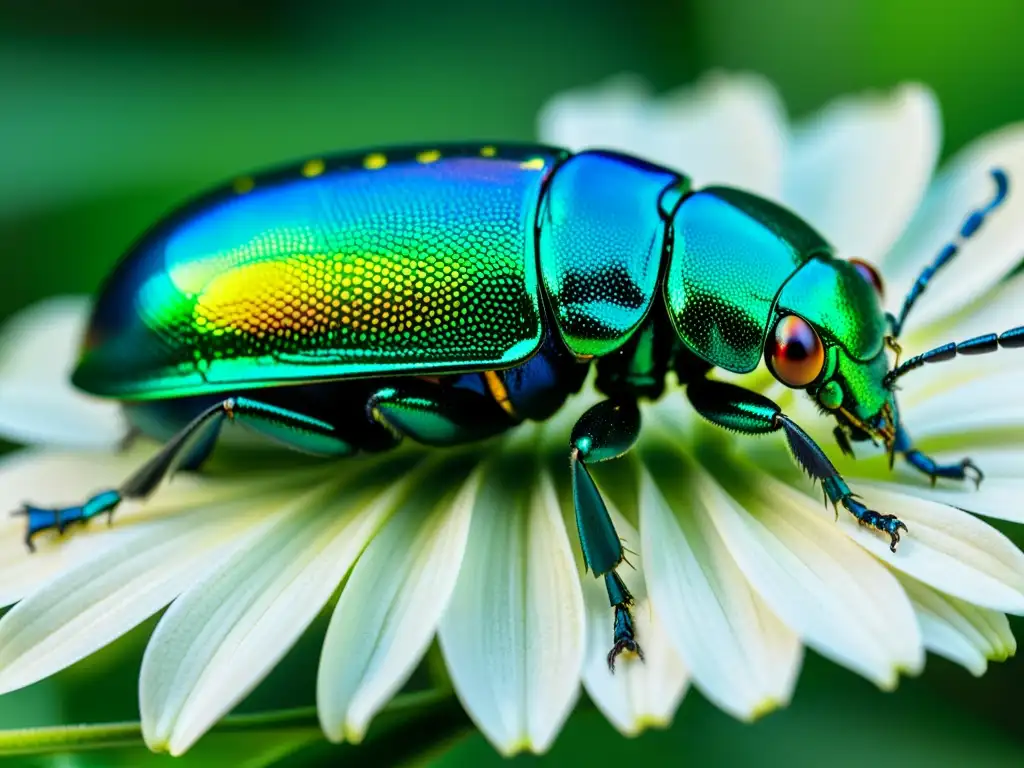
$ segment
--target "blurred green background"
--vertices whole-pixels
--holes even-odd
[[[46,295],[91,291],[134,236],[182,197],[244,169],[315,153],[382,143],[465,138],[530,139],[537,111],[550,95],[623,72],[639,73],[660,91],[689,82],[709,68],[753,70],[776,82],[792,115],[803,115],[839,93],[919,79],[936,89],[943,107],[946,155],[986,130],[1024,118],[1024,3],[1019,0],[637,0],[519,0],[515,2],[405,2],[96,0],[92,2],[0,0],[0,319]],[[1024,765],[1024,662],[1011,660],[979,681],[940,659],[930,659],[927,673],[890,696],[818,658],[809,657],[793,707],[752,726],[732,722],[691,691],[671,730],[624,741],[584,705],[544,762],[553,765],[681,764],[852,765]],[[135,675],[150,623],[114,647],[43,684],[0,699],[0,727],[135,718]],[[282,765],[331,764],[342,756],[319,745],[314,725],[268,735],[211,735],[186,763],[200,765],[267,765],[302,744]],[[321,626],[243,707],[248,710],[311,703]],[[137,747],[56,758],[6,758],[0,762],[27,765],[143,765],[152,761]],[[442,766],[499,762],[478,735],[429,753]],[[346,756],[351,762],[383,764],[397,757],[386,742]],[[459,731],[461,719],[453,712],[443,724],[424,722],[411,731],[425,738]]]

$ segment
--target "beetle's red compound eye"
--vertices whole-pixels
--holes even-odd
[[[856,259],[851,259],[850,262],[856,269],[860,275],[874,287],[877,293],[880,298],[884,297],[884,285],[880,275],[874,266],[864,261]]]
[[[791,387],[804,387],[816,379],[824,366],[824,348],[818,335],[812,326],[801,318],[794,315],[786,315],[779,320],[766,346],[766,357],[773,374],[783,383]]]

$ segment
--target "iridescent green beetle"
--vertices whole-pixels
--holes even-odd
[[[578,419],[569,446],[577,525],[587,568],[605,580],[615,618],[610,667],[623,650],[640,655],[630,611],[632,598],[616,572],[624,550],[586,464],[619,457],[634,444],[641,429],[637,399],[659,397],[669,371],[676,373],[698,413],[720,426],[750,434],[783,431],[799,464],[861,522],[889,535],[894,552],[903,523],[860,505],[821,449],[768,398],[706,376],[713,367],[746,374],[764,361],[778,380],[807,392],[840,422],[835,435],[845,451],[851,439],[879,439],[928,475],[962,479],[978,472],[970,462],[941,467],[915,450],[898,419],[891,384],[906,369],[955,354],[1024,345],[1024,328],[934,350],[891,372],[886,351],[928,278],[956,252],[954,243],[925,271],[897,319],[882,313],[878,275],[865,264],[836,260],[824,238],[790,212],[744,191],[718,187],[694,191],[684,175],[628,156],[602,151],[570,152],[536,145],[471,145],[388,150],[309,161],[300,166],[242,179],[191,203],[148,232],[116,267],[98,299],[73,380],[85,392],[120,400],[137,429],[167,440],[165,447],[117,490],[102,491],[80,505],[51,510],[26,505],[29,547],[37,534],[112,512],[124,498],[145,498],[172,470],[198,467],[211,449],[226,418],[240,421],[300,451],[335,456],[392,448],[405,436],[428,445],[447,446],[494,436],[528,419],[548,419],[580,385],[595,362],[598,388],[607,398]],[[1006,176],[997,172],[997,200],[969,217],[960,235],[968,238],[1006,194]]]

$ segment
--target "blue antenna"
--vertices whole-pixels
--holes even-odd
[[[960,229],[957,238],[945,245],[931,264],[923,270],[909,292],[897,317],[889,315],[893,337],[898,338],[909,312],[936,273],[952,260],[964,242],[970,239],[981,227],[988,215],[1002,204],[1008,195],[1009,185],[1007,174],[1001,169],[991,169],[991,175],[996,185],[996,193],[993,199],[984,207],[973,211],[968,215]]]

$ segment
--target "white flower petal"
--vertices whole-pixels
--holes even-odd
[[[538,132],[541,140],[576,150],[594,146],[606,146],[627,152],[638,139],[638,134],[647,129],[642,120],[652,98],[648,87],[641,78],[624,75],[613,78],[598,86],[590,86],[558,94],[543,107],[538,119]]]
[[[959,631],[958,627],[914,602],[926,649],[931,652],[944,657],[963,667],[976,677],[983,675],[987,669],[987,660],[983,652],[973,645],[969,636]]]
[[[1024,506],[1020,503],[1024,495],[1024,478],[1007,479],[1001,478],[986,478],[980,488],[975,488],[973,482],[939,481],[940,485],[931,488],[924,479],[915,484],[894,483],[889,486],[892,490],[962,509],[972,513],[1018,523],[1024,523]]]
[[[695,85],[656,99],[638,78],[620,77],[596,88],[588,88],[559,95],[545,106],[539,118],[539,133],[542,140],[577,150],[589,147],[605,147],[631,153],[674,169],[690,177],[698,186],[714,183],[735,185],[774,198],[780,197],[785,118],[776,92],[764,79],[751,75],[708,75]]]
[[[892,568],[903,572],[936,589],[971,603],[1007,613],[1024,614],[1024,554],[1006,537],[988,524],[969,514],[955,508],[888,490],[885,485],[860,482],[856,489],[867,506],[883,514],[895,514],[907,525],[898,552],[892,555],[888,548],[888,539],[858,525],[851,515],[840,513],[839,523],[849,536]]]
[[[906,85],[885,96],[850,97],[834,102],[797,129],[789,147],[785,168],[783,201],[821,232],[844,257],[855,257],[878,263],[900,235],[924,195],[938,155],[941,129],[937,103],[931,91],[919,85]]]
[[[332,617],[323,646],[318,674],[317,709],[325,734],[333,741],[361,742],[371,720],[405,682],[429,646],[456,582],[465,550],[472,510],[481,476],[478,471],[453,495],[468,468],[450,461],[444,463],[402,503],[363,553],[349,578]]]
[[[984,294],[969,306],[965,308],[948,322],[937,323],[922,329],[921,334],[910,337],[915,343],[907,348],[913,354],[949,341],[961,341],[971,337],[991,333],[998,333],[1024,324],[1024,272],[1009,278]],[[1024,367],[1024,357],[1018,352],[1008,350],[998,356],[1000,366],[1012,365]],[[976,367],[979,362],[998,359],[990,357],[959,361],[961,365]],[[919,327],[915,313],[912,327]],[[950,373],[954,367],[946,367],[944,373]],[[1024,231],[1020,239],[1024,243]]]
[[[897,573],[897,577],[910,597],[920,623],[926,648],[963,666],[977,677],[986,671],[988,660],[1002,661],[1015,654],[1016,642],[1005,615],[938,592],[908,576]]]
[[[821,507],[808,497],[751,467],[735,466],[735,479],[727,482],[731,495],[741,494],[744,509],[722,491],[717,500],[707,499],[707,510],[735,560],[752,585],[778,616],[810,646],[888,689],[897,684],[897,671],[918,672],[924,663],[920,634],[909,600],[892,575],[876,561],[846,543],[837,528],[821,515]]]
[[[988,171],[996,166],[1008,172],[1011,192],[1003,205],[989,217],[985,224],[961,249],[953,261],[934,278],[913,311],[911,326],[921,327],[939,318],[949,315],[984,294],[1021,261],[1024,237],[1024,195],[1018,187],[1024,177],[1024,124],[1015,124],[981,138],[959,153],[948,167],[940,173],[903,237],[895,246],[883,266],[892,299],[901,300],[920,271],[936,257],[942,247],[955,236],[967,214],[991,201],[996,190]]]
[[[353,488],[338,492],[333,483],[316,488],[273,516],[270,523],[243,548],[203,578],[173,604],[161,620],[147,648],[140,675],[140,708],[145,741],[152,749],[180,755],[251,690],[281,658],[320,611],[387,514],[404,484],[395,482],[386,493],[357,469],[350,468]]]
[[[523,750],[542,752],[549,747],[577,698],[584,648],[584,612],[579,580],[550,477],[544,472],[536,483],[523,482],[538,473],[538,466],[529,456],[509,453],[487,468],[474,507],[467,548],[455,590],[440,626],[439,639],[456,692],[470,717],[501,753],[507,756]]]
[[[1016,412],[1017,397],[1011,389],[1015,377],[1019,380],[1024,374],[1024,355],[1008,353],[995,354],[972,358],[962,357],[942,367],[929,366],[914,372],[899,380],[897,398],[902,419],[914,438],[923,432],[938,435],[960,432],[965,428],[989,431],[988,427],[999,427],[998,398],[1003,398],[1002,405],[1010,412]],[[922,351],[932,346],[914,348]]]
[[[168,604],[217,563],[256,522],[226,504],[149,523],[140,527],[123,527],[104,531],[106,548],[97,550],[90,558],[66,570],[27,597],[0,620],[0,694],[23,687],[67,667],[116,639]]]
[[[8,322],[0,335],[0,434],[13,441],[50,444],[74,447],[114,448],[126,435],[126,425],[119,404],[87,397],[73,388],[69,379],[77,354],[77,346],[85,327],[89,308],[86,298],[65,297],[47,300],[24,311]]]
[[[682,461],[675,459],[647,465],[656,475],[657,485],[649,472],[642,473],[640,508],[648,586],[666,631],[699,688],[717,706],[736,717],[747,721],[789,703],[803,654],[799,638],[778,619],[751,588],[715,530],[705,506],[719,503],[720,492],[706,475],[696,473]]]
[[[587,647],[583,671],[583,683],[590,697],[608,720],[624,735],[635,736],[649,728],[664,728],[669,725],[688,688],[688,672],[669,640],[657,611],[649,596],[645,582],[644,557],[640,534],[609,502],[609,511],[617,532],[631,551],[628,557],[631,565],[617,570],[635,600],[633,615],[637,639],[644,653],[644,661],[620,656],[613,675],[608,669],[607,658],[613,639],[613,615],[603,580],[587,573],[581,578],[587,617]],[[570,487],[567,482],[561,497],[564,521],[574,526],[574,514]],[[573,547],[579,573],[583,574],[583,558],[575,535]]]
[[[901,416],[915,440],[927,436],[937,436],[975,430],[1018,428],[1024,431],[1024,398],[1020,397],[1022,376],[1022,371],[1012,367],[999,372],[966,380],[953,378],[941,391],[925,397],[907,397],[907,406],[901,406]],[[970,366],[970,361],[965,361],[966,366]]]

